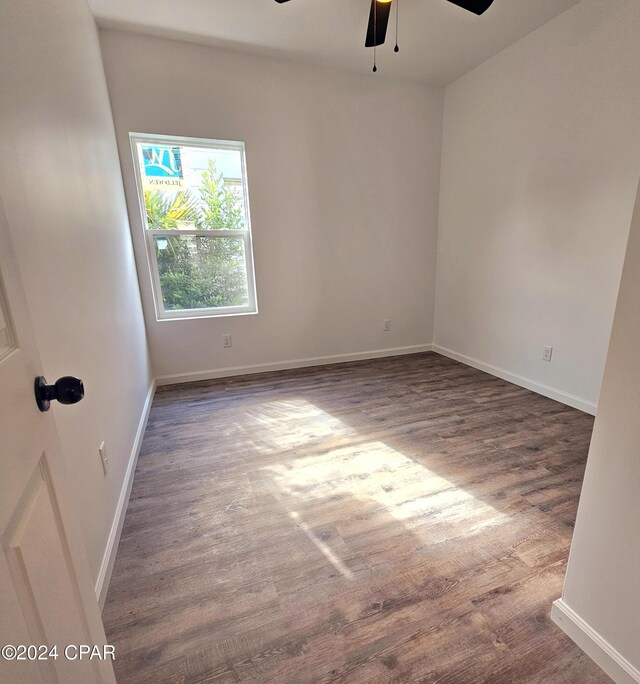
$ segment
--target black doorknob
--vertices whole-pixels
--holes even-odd
[[[68,405],[78,403],[84,396],[84,386],[82,380],[72,376],[65,376],[58,379],[54,385],[48,385],[46,380],[42,375],[35,379],[34,387],[35,391],[36,402],[41,412],[45,412],[49,410],[51,401],[56,400],[62,404]]]

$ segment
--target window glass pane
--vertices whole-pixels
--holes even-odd
[[[154,242],[164,307],[167,311],[172,310],[247,306],[249,301],[243,237],[225,237],[154,235]]]
[[[147,229],[243,230],[247,229],[247,215],[243,187],[242,154],[240,149],[192,146],[180,144],[172,145],[138,141],[136,145],[147,219]]]

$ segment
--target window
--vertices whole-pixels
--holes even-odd
[[[157,315],[158,319],[216,316],[257,312],[244,149],[244,143],[140,134],[130,134]]]

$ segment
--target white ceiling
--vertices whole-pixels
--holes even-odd
[[[371,73],[372,50],[363,48],[370,0],[291,0],[283,5],[271,0],[88,0],[99,24],[216,45],[222,47]],[[395,7],[385,45],[378,49],[379,75],[418,80],[434,84],[449,83],[569,8],[580,0],[497,0],[485,14],[479,17],[443,0],[400,0],[399,54],[393,54]]]

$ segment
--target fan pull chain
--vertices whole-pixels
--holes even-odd
[[[395,34],[396,32],[396,38],[395,43],[394,52],[397,53],[399,52],[398,39],[398,34],[399,12],[399,1],[401,0],[396,0],[396,29]]]
[[[373,42],[374,52],[373,67],[372,71],[377,73],[376,56],[377,31],[377,0],[374,3],[374,30]]]

